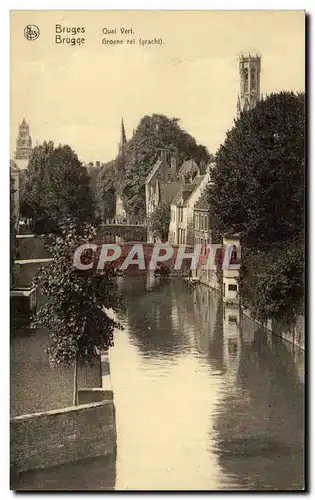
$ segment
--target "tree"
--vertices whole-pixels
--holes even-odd
[[[216,164],[212,172],[209,190],[210,215],[212,223],[212,234],[221,239],[224,233],[240,233],[243,259],[240,278],[240,292],[241,302],[245,307],[249,307],[256,318],[264,322],[268,319],[294,322],[302,306],[304,285],[304,129],[304,94],[295,94],[291,92],[282,92],[278,94],[273,94],[257,104],[256,108],[242,114],[226,137],[225,141],[216,154]]]
[[[170,203],[165,202],[160,204],[159,204],[155,211],[151,215],[148,222],[149,228],[153,234],[154,237],[159,239],[163,242],[167,241],[168,237],[169,228],[170,220]]]
[[[280,321],[286,325],[294,323],[298,315],[302,313],[303,308],[304,282],[304,255],[303,248],[300,242],[292,240],[287,244],[277,244],[272,247],[259,252],[252,249],[248,251],[243,263],[240,278],[240,292],[241,304],[246,308],[250,308],[253,317],[264,323],[269,319]]]
[[[116,163],[113,161],[96,168],[91,169],[90,173],[91,183],[91,189],[92,189],[96,218],[104,221],[109,218],[113,218],[115,216],[116,204],[116,190],[115,186],[116,172]]]
[[[259,102],[255,108],[242,114],[233,127],[227,134],[225,141],[216,154],[215,167],[212,172],[211,183],[209,187],[209,199],[213,233],[221,236],[225,233],[240,233],[244,244],[248,247],[266,245],[278,241],[284,241],[303,231],[304,207],[304,94],[295,94],[291,92],[282,92],[278,94],[272,94],[264,100]]]
[[[132,217],[145,217],[145,180],[155,162],[159,159],[162,151],[178,154],[179,163],[191,158],[198,162],[202,161],[207,162],[211,159],[206,147],[197,144],[194,138],[181,128],[179,124],[179,119],[175,118],[169,118],[163,115],[154,114],[151,116],[144,116],[141,120],[133,136],[124,148],[124,153],[121,167],[124,171],[124,175],[122,180],[117,186],[117,190],[123,197],[127,214]]]
[[[95,239],[96,231],[91,225],[86,225],[78,232],[75,224],[67,222],[61,231],[61,235],[52,235],[52,242],[49,249],[53,258],[53,263],[48,267],[42,267],[35,276],[33,284],[38,287],[42,294],[48,299],[37,313],[32,324],[33,329],[42,326],[50,330],[51,344],[47,351],[50,361],[53,365],[61,363],[68,365],[74,364],[74,381],[73,404],[78,405],[77,376],[78,361],[89,361],[102,350],[113,345],[113,334],[115,328],[121,328],[121,325],[109,317],[105,310],[112,309],[116,312],[122,305],[122,300],[114,281],[114,272],[112,268],[106,266],[103,271],[92,270],[88,272],[77,269],[73,263],[74,252],[82,244],[90,242]],[[88,250],[84,256],[85,260],[91,258]]]
[[[56,228],[59,222],[69,217],[79,222],[91,222],[93,218],[93,204],[88,175],[74,151],[67,145],[54,146],[53,142],[44,142],[43,145],[37,146],[33,149],[27,170],[21,205],[21,214],[33,220],[34,231],[47,232]]]

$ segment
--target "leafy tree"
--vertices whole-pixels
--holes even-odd
[[[298,314],[302,314],[302,301],[304,293],[304,259],[303,248],[300,241],[292,241],[285,245],[279,244],[259,252],[252,250],[248,251],[241,270],[240,283],[240,296],[242,305],[246,308],[250,308],[253,316],[264,324],[269,318],[287,324],[294,323]]]
[[[128,215],[132,217],[141,217],[145,216],[145,180],[155,162],[159,159],[162,151],[173,153],[177,153],[180,163],[191,158],[198,162],[203,161],[207,162],[210,157],[209,153],[205,147],[197,144],[194,138],[181,128],[179,124],[179,119],[175,118],[169,118],[163,115],[154,114],[151,116],[144,116],[141,120],[132,138],[125,146],[122,160],[122,166],[124,170],[124,177],[117,187],[118,192],[123,195],[126,210]]]
[[[149,228],[153,234],[154,237],[159,239],[163,242],[167,241],[170,221],[170,203],[166,202],[161,203],[151,215],[148,222]]]
[[[91,179],[91,189],[92,189],[96,218],[104,221],[108,218],[112,218],[115,216],[116,202],[116,194],[115,181],[117,173],[116,170],[116,163],[113,161],[96,168],[91,169],[89,174]]]
[[[254,316],[263,322],[269,319],[293,322],[301,308],[303,298],[304,280],[303,272],[304,262],[304,109],[304,94],[295,94],[291,92],[282,92],[278,94],[273,94],[257,104],[256,108],[242,114],[231,131],[228,132],[225,141],[216,154],[216,165],[212,172],[209,188],[210,215],[212,223],[212,234],[218,239],[225,233],[240,233],[241,237],[243,260],[240,279],[240,295],[243,305],[250,308]]]
[[[304,208],[304,94],[295,94],[291,92],[282,92],[278,94],[272,94],[251,110],[242,114],[231,131],[227,133],[225,141],[216,154],[216,165],[212,172],[212,181],[209,187],[209,198],[213,233],[221,236],[225,233],[241,233],[243,244],[249,247],[264,245],[290,238],[303,230]]]
[[[32,324],[33,329],[41,325],[49,329],[51,338],[51,344],[47,350],[50,361],[53,365],[61,363],[68,365],[74,364],[74,381],[73,404],[78,405],[77,376],[78,361],[89,361],[102,350],[113,345],[113,334],[115,328],[121,328],[121,325],[108,316],[105,309],[112,309],[116,312],[123,304],[113,279],[114,273],[113,268],[105,267],[103,271],[90,270],[90,272],[77,269],[73,263],[74,252],[82,244],[90,242],[96,238],[96,229],[87,224],[78,232],[74,223],[68,223],[62,227],[61,235],[54,235],[49,249],[54,261],[50,266],[41,268],[34,279],[34,283],[47,299],[45,303],[37,313]],[[88,250],[84,257],[86,261],[91,257]]]
[[[82,165],[74,151],[67,145],[54,146],[53,142],[44,142],[43,145],[37,146],[33,149],[27,170],[21,206],[21,214],[32,219],[34,231],[47,232],[56,228],[59,222],[69,217],[78,222],[91,222],[93,218],[93,206],[89,180],[86,170]]]

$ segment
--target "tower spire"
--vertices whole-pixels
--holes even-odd
[[[121,132],[120,137],[119,150],[119,154],[121,154],[125,145],[127,142],[124,123],[123,117],[121,120]]]

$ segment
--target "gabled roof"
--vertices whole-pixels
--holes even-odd
[[[205,210],[209,209],[208,192],[208,191],[206,188],[202,193],[199,199],[196,203],[194,208],[198,210]]]
[[[154,175],[157,171],[162,163],[162,160],[158,160],[154,165],[152,168],[151,172],[148,175],[145,182],[147,183],[150,182]]]
[[[171,182],[167,183],[161,183],[160,186],[160,196],[161,202],[171,202],[181,186],[181,182]]]
[[[188,184],[184,184],[178,192],[172,202],[172,204],[184,206],[191,195],[194,191],[201,183],[204,180],[205,176],[203,175],[197,175],[194,179],[192,183]]]

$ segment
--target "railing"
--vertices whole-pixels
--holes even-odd
[[[103,222],[104,225],[123,226],[144,226],[144,220],[135,220],[125,219],[115,218],[111,218],[109,219],[105,219],[104,224]]]

